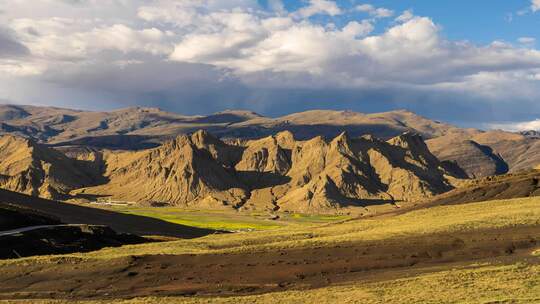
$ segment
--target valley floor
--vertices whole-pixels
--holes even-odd
[[[426,208],[397,215],[388,215],[364,219],[353,219],[334,223],[287,226],[269,230],[205,236],[201,238],[109,248],[90,253],[39,257],[0,261],[0,301],[24,303],[59,303],[79,301],[95,303],[277,303],[540,303],[540,198],[525,198]]]

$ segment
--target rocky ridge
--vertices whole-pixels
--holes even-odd
[[[435,156],[430,153],[420,135],[407,133],[386,141],[369,136],[354,138],[344,133],[329,141],[319,137],[304,141],[296,141],[291,132],[283,132],[264,138],[245,142],[241,145],[229,145],[202,130],[189,135],[182,135],[157,148],[136,152],[122,152],[105,158],[108,183],[75,191],[73,195],[106,195],[118,200],[139,202],[154,201],[194,208],[224,208],[310,212],[332,212],[349,207],[362,207],[378,204],[417,200],[450,190],[452,178]]]

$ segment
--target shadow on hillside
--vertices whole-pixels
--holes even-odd
[[[333,138],[345,131],[353,137],[369,134],[382,139],[387,139],[399,135],[406,129],[382,124],[361,124],[341,126],[324,124],[310,125],[293,125],[287,122],[282,123],[268,127],[256,125],[250,126],[236,126],[235,123],[242,122],[243,118],[239,118],[231,114],[219,114],[221,115],[210,117],[204,117],[199,120],[187,121],[175,119],[168,120],[171,123],[180,123],[185,124],[181,134],[189,134],[201,129],[203,129],[220,138],[233,138],[256,139],[265,137],[283,131],[289,131],[294,134],[295,139],[300,140],[307,140],[318,136],[322,136],[327,139]],[[90,136],[68,141],[61,142],[51,146],[90,146],[98,148],[105,148],[113,150],[138,150],[158,147],[162,141],[172,138],[169,136],[158,136],[118,134],[119,135]],[[230,124],[226,126],[209,126],[203,127],[198,124],[203,123],[226,123]]]
[[[235,125],[220,130],[216,130],[215,135],[221,137],[235,137],[248,138],[252,139],[265,137],[283,131],[290,131],[294,136],[296,140],[307,140],[319,136],[329,139],[333,138],[339,135],[343,132],[347,132],[351,137],[357,137],[369,134],[382,139],[388,139],[399,135],[406,131],[406,128],[399,128],[382,124],[367,124],[345,125],[346,126],[324,124],[306,125],[299,124],[294,126],[286,121],[280,124],[268,127],[253,125],[255,126],[249,126],[235,127]]]
[[[467,179],[471,178],[469,176],[455,161],[445,160],[446,161],[441,161],[441,166],[448,172],[453,176],[462,179]]]
[[[143,216],[123,214],[116,212],[94,208],[48,200],[0,189],[0,202],[22,208],[28,208],[49,216],[59,219],[62,223],[69,224],[107,225],[117,232],[134,234],[139,236],[154,235],[184,238],[197,238],[218,232],[214,230],[198,228],[172,223],[161,220]]]
[[[493,153],[493,149],[491,147],[479,144],[473,141],[470,141],[479,148],[486,156],[490,158],[494,161],[496,166],[495,171],[495,175],[505,174],[509,171],[509,167],[508,165],[500,156]]]
[[[359,206],[364,207],[377,206],[389,204],[394,204],[399,201],[389,199],[385,200],[386,199],[350,199],[349,197],[350,202],[351,200],[352,202],[351,206]]]
[[[247,171],[237,171],[238,176],[241,181],[248,186],[253,190],[258,189],[262,189],[282,185],[290,182],[291,178],[288,176],[281,175],[274,173],[269,172]]]
[[[397,201],[392,199],[371,199],[353,198],[342,195],[344,194],[339,193],[335,193],[335,197],[339,198],[340,205],[343,207],[364,207],[377,206],[389,204],[394,204],[399,201]]]
[[[192,124],[193,123],[226,123],[230,124],[243,122],[249,119],[247,117],[231,113],[217,113],[219,114],[215,114],[207,116],[206,116],[193,120]]]
[[[159,147],[160,136],[125,135],[106,135],[104,136],[90,136],[77,139],[58,143],[51,145],[52,147],[67,146],[88,146],[98,148],[106,148],[112,150],[139,150]]]

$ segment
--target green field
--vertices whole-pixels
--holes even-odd
[[[229,231],[240,231],[267,230],[298,225],[328,223],[349,219],[349,216],[333,216],[315,215],[299,214],[279,213],[279,219],[275,220],[270,219],[271,215],[268,213],[245,213],[233,211],[209,211],[193,210],[171,207],[156,208],[148,207],[124,207],[117,206],[115,207],[109,207],[109,209],[119,212],[150,217],[155,218],[174,223],[195,227]]]

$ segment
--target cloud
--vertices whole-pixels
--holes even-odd
[[[286,12],[286,10],[284,4],[282,0],[268,0],[268,5],[271,10],[279,14],[285,14]]]
[[[17,39],[14,34],[13,31],[0,25],[0,58],[18,57],[28,55],[29,52],[28,48]]]
[[[308,73],[342,85],[364,84],[369,82],[382,83],[398,82],[402,85],[444,85],[450,83],[466,83],[472,77],[481,73],[502,72],[536,67],[540,69],[540,52],[530,49],[518,49],[506,44],[495,42],[491,45],[479,47],[465,42],[452,42],[445,40],[440,36],[438,26],[428,17],[415,17],[403,23],[395,25],[380,35],[364,37],[373,30],[373,25],[367,20],[360,22],[352,21],[342,28],[328,28],[314,23],[296,22],[288,18],[264,18],[247,13],[232,12],[227,14],[223,13],[212,22],[220,22],[215,31],[189,34],[176,46],[170,57],[173,60],[209,64],[231,69],[241,74],[263,71],[280,72]],[[228,20],[226,23],[217,20]]]
[[[495,123],[487,124],[488,128],[493,129],[499,129],[507,131],[515,132],[526,131],[534,130],[536,131],[540,131],[540,119],[535,119],[535,120],[523,122],[500,123]]]
[[[303,22],[296,22],[288,17],[280,17],[264,18],[241,12],[221,13],[215,18],[210,18],[210,22],[219,24],[216,31],[189,34],[177,45],[170,57],[172,60],[211,64],[232,69],[240,73],[246,73],[259,71],[290,72],[309,71],[315,73],[321,72],[325,62],[335,59],[339,60],[350,52],[354,51],[349,43],[354,42],[355,38],[366,35],[373,30],[373,26],[370,22],[365,20],[361,22],[353,21],[348,23],[341,29],[329,29],[321,25]]]
[[[384,8],[377,8],[370,4],[363,4],[355,7],[355,10],[368,13],[371,16],[375,18],[386,18],[390,17],[394,15],[394,11]]]
[[[196,12],[194,8],[190,6],[172,2],[161,6],[143,6],[138,8],[137,12],[137,16],[142,19],[149,22],[171,23],[171,24],[179,26],[186,26],[190,24],[194,21],[194,17],[196,16]]]
[[[188,113],[208,111],[234,107],[246,107],[272,114],[318,107],[350,108],[369,111],[388,110],[395,106],[427,111],[441,118],[459,115],[468,119],[497,119],[510,113],[518,119],[527,120],[540,111],[540,54],[530,39],[520,39],[518,46],[498,41],[482,45],[464,41],[454,41],[446,39],[435,20],[424,16],[416,16],[409,9],[382,27],[380,18],[392,16],[389,12],[371,5],[360,5],[356,9],[369,15],[348,14],[334,1],[312,0],[293,12],[286,12],[282,1],[268,1],[270,9],[260,6],[257,0],[189,0],[177,1],[155,0],[108,0],[60,1],[52,0],[14,1],[0,0],[0,6],[8,8],[0,17],[0,25],[9,35],[0,32],[0,40],[12,41],[21,48],[0,59],[0,98],[29,103],[54,102],[87,106],[123,104],[153,104]],[[0,42],[0,50],[8,44]],[[324,18],[310,18],[322,14]],[[17,58],[14,53],[26,55]]]
[[[309,0],[309,5],[299,9],[298,11],[293,14],[293,16],[303,18],[307,18],[319,14],[325,14],[331,16],[341,15],[342,11],[334,1],[324,0]]]
[[[536,42],[536,39],[532,37],[519,37],[517,41],[521,44],[525,46],[529,47],[533,46]]]
[[[400,22],[406,22],[414,18],[414,15],[412,10],[405,10],[402,14],[395,19],[395,21]]]
[[[360,22],[354,21],[349,22],[342,30],[343,34],[350,37],[362,37],[367,35],[373,31],[374,30],[374,26],[371,22],[367,20],[364,20]]]
[[[540,0],[531,0],[531,10],[534,12],[536,12],[540,10]]]
[[[532,12],[533,13],[535,13],[540,10],[540,0],[530,0],[530,6],[526,7],[521,9],[516,12],[516,15],[520,16],[524,16]],[[510,21],[512,21],[512,18],[510,18]]]
[[[152,27],[138,30],[123,24],[118,24],[95,26],[91,21],[64,18],[34,19],[23,18],[13,20],[10,26],[18,32],[20,38],[36,57],[52,60],[65,60],[70,61],[86,59],[106,51],[114,51],[122,53],[142,52],[154,54],[169,54],[172,50],[172,44],[167,42],[171,34]]]

